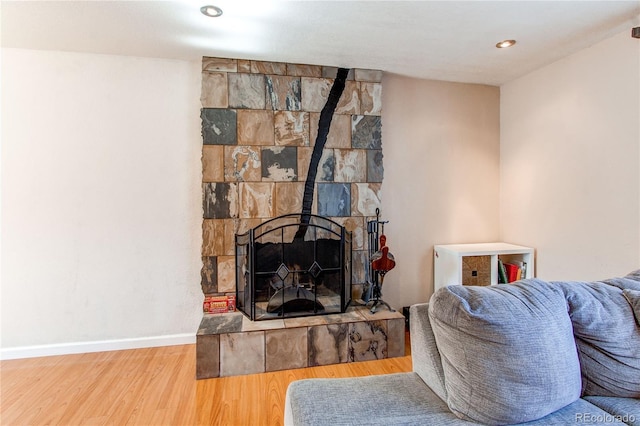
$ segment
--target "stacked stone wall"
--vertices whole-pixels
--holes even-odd
[[[201,115],[203,144],[202,159],[203,203],[202,290],[207,295],[235,293],[235,268],[234,237],[267,220],[284,214],[301,212],[304,187],[321,111],[327,99],[337,68],[321,66],[205,57],[202,63]],[[365,268],[367,260],[366,221],[374,218],[381,201],[381,185],[383,178],[381,117],[382,71],[352,69],[334,116],[317,175],[313,213],[331,218],[353,233],[353,269],[354,299],[359,297],[366,279]]]

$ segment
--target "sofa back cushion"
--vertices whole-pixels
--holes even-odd
[[[637,324],[640,326],[640,291],[635,290],[623,289],[623,294],[629,303],[633,310]]]
[[[632,303],[634,294],[640,289],[640,281],[626,277],[597,282],[561,282],[555,283],[564,289],[575,336],[582,371],[583,395],[640,398],[640,328],[635,318]]]
[[[451,286],[439,290],[432,296],[429,306],[429,316],[442,361],[449,408],[460,418],[487,424],[521,423],[541,418],[575,401],[580,397],[581,385],[580,367],[565,299],[562,289],[536,279],[521,281],[515,284],[486,287]]]

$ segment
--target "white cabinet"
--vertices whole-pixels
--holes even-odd
[[[533,278],[535,269],[534,250],[533,248],[506,243],[498,242],[494,243],[434,245],[434,292],[443,287],[456,284],[471,285],[494,285],[499,283],[499,259],[505,264],[512,264],[519,265],[523,271],[521,278]]]

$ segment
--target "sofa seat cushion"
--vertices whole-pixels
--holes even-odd
[[[287,389],[285,407],[285,426],[298,425],[312,426],[323,425],[385,425],[469,425],[451,413],[447,406],[420,378],[415,372],[383,375],[348,378],[316,379],[307,379],[292,382]]]
[[[605,416],[605,420],[618,420],[632,426],[640,426],[640,400],[631,398],[610,397],[596,396],[588,396],[583,398],[611,415]]]
[[[561,288],[540,280],[522,280],[514,284],[485,287],[450,286],[439,290],[432,296],[429,305],[429,316],[442,361],[449,408],[461,418],[487,424],[511,424],[532,421],[550,414],[575,401],[580,397],[581,387],[580,367],[564,294]]]
[[[356,426],[367,425],[422,426],[426,425],[451,426],[467,426],[479,423],[462,420],[455,416],[441,399],[414,373],[394,374],[349,378],[309,379],[295,381],[290,384],[286,394],[284,426]],[[574,402],[540,419],[526,423],[526,426],[558,426],[600,423],[624,425],[609,413],[581,398]]]
[[[599,282],[553,282],[565,291],[582,371],[583,395],[623,397],[640,398],[640,328],[635,318],[633,309],[627,298],[633,298],[634,291],[628,291],[625,298],[624,289],[636,289],[640,284],[637,280],[626,277]]]
[[[579,399],[574,402],[540,419],[531,422],[523,423],[527,426],[555,426],[595,424],[620,425],[626,425],[626,423],[614,417],[608,412],[584,399]]]

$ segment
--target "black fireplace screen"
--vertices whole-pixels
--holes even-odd
[[[236,307],[252,320],[259,320],[339,313],[344,313],[351,300],[351,234],[344,227],[325,217],[307,214],[308,224],[301,224],[302,214],[289,214],[272,219],[236,237]],[[306,232],[299,232],[301,227],[305,227]]]

